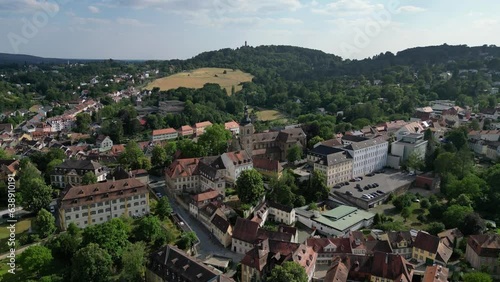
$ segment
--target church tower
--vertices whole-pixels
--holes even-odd
[[[241,149],[246,150],[249,155],[252,156],[253,148],[253,141],[254,127],[251,119],[248,112],[248,108],[249,107],[245,106],[245,115],[243,119],[241,120],[240,125],[239,137],[240,141]]]

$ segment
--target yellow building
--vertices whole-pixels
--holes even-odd
[[[308,160],[314,162],[314,170],[320,171],[325,175],[326,179],[326,185],[330,188],[339,183],[345,182],[350,180],[353,168],[353,162],[351,157],[346,151],[336,148],[320,145],[315,148],[309,152],[308,156]]]
[[[438,237],[422,231],[417,234],[415,241],[413,245],[412,254],[412,258],[420,262],[426,262],[433,263],[436,259],[437,254],[440,241]]]

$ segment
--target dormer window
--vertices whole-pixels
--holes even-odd
[[[125,187],[129,185],[128,182],[125,182],[124,185]]]
[[[85,191],[81,190],[77,193],[79,194],[83,194],[84,192]]]
[[[110,189],[114,189],[115,187],[115,185],[113,183],[110,187]]]
[[[98,192],[99,190],[99,188],[97,187],[92,191],[94,192]]]

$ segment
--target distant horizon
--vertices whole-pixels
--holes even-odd
[[[496,12],[500,10],[500,2],[491,0],[460,1],[444,0],[439,1],[425,0],[206,0],[90,0],[82,1],[60,0],[0,0],[0,53],[29,54],[50,58],[121,58],[125,60],[155,60],[188,59],[204,51],[240,47],[247,41],[250,46],[271,45],[287,45],[315,49],[347,59],[363,59],[388,51],[393,53],[418,46],[434,46],[446,42],[451,45],[464,44],[475,46],[485,42],[500,46],[500,39],[494,34],[500,34],[500,21]]]
[[[134,61],[138,62],[153,61],[183,60],[187,60],[195,57],[205,52],[211,52],[229,48],[233,50],[240,48],[245,46],[243,45],[238,47],[232,48],[228,47],[215,50],[209,50],[203,51],[197,54],[187,58],[181,58],[159,59],[132,59],[110,58],[74,58],[54,57],[50,57],[42,56],[34,54],[20,54],[12,53],[0,52],[0,54],[4,54],[16,56],[30,56],[38,58],[46,59],[65,60],[70,60],[77,61],[75,60],[94,61],[104,61],[108,60],[121,61],[128,61],[132,62]],[[323,50],[305,47],[301,46],[289,45],[277,45],[279,44],[263,45],[254,46],[248,45],[248,47],[254,48],[264,46],[288,46],[293,47],[302,48],[324,52],[326,54],[331,55],[338,56],[342,58],[342,60],[362,60],[369,59],[382,53],[392,52],[395,55],[400,52],[406,50],[418,48],[437,47],[446,45],[451,46],[466,46],[470,48],[473,48],[485,46],[490,46],[494,45],[497,48],[496,44],[487,44],[487,43],[478,45],[458,44],[453,44],[443,43],[436,45],[430,45],[410,47],[393,52],[391,51],[385,51],[363,58],[359,59],[355,59],[345,58],[337,54],[327,52]]]

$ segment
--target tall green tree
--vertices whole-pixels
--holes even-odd
[[[38,213],[34,221],[34,225],[38,234],[39,234],[41,238],[43,238],[48,237],[48,236],[53,234],[56,230],[55,219],[53,215],[48,211],[44,209],[41,209]]]
[[[162,197],[157,203],[157,204],[154,211],[160,220],[163,220],[169,216],[172,212],[172,208],[169,201],[168,197]]]
[[[142,150],[135,141],[130,141],[125,147],[124,152],[120,155],[119,160],[120,164],[126,167],[133,169],[149,169],[151,165],[149,161],[145,156]]]
[[[84,281],[101,282],[106,282],[111,280],[112,270],[112,256],[104,249],[97,244],[91,243],[76,252],[72,260],[71,273],[71,281],[74,282]]]
[[[302,159],[303,155],[303,151],[301,147],[297,145],[293,145],[292,147],[288,149],[287,156],[286,155],[288,163],[293,163]]]
[[[163,167],[167,159],[167,154],[165,150],[162,146],[158,145],[155,145],[153,149],[151,155],[152,153],[151,159],[151,163],[153,167]]]
[[[249,169],[251,170],[246,170],[241,173],[236,182],[236,190],[238,195],[241,202],[247,204],[253,204],[257,203],[260,198],[264,195],[265,191],[263,182],[262,177],[255,169]]]
[[[77,132],[84,133],[89,133],[90,129],[90,126],[92,122],[92,120],[91,116],[87,113],[78,113],[76,117],[75,128],[73,129]]]
[[[424,166],[424,161],[415,150],[409,156],[406,162],[406,164],[407,168],[411,171],[417,170],[421,170]]]
[[[146,258],[146,245],[142,242],[137,242],[133,244],[129,244],[123,253],[122,258],[122,263],[123,267],[120,276],[123,281],[144,281]]]
[[[166,231],[162,226],[161,222],[158,217],[150,215],[145,217],[144,217],[138,222],[137,226],[134,231],[134,235],[137,240],[143,241],[151,245],[159,246],[166,242],[167,238],[165,236]]]
[[[315,169],[310,177],[308,188],[308,193],[304,196],[309,197],[309,201],[317,201],[322,200],[327,198],[330,190],[327,186],[326,183],[326,176],[320,171],[316,170]]]
[[[491,276],[489,274],[481,272],[476,271],[474,272],[465,273],[463,276],[463,281],[466,282],[492,282],[493,280]]]
[[[109,221],[102,224],[89,226],[84,229],[82,239],[82,246],[86,246],[92,243],[96,243],[110,254],[114,261],[118,261],[127,245],[130,232],[130,228],[122,219],[118,218],[114,218]]]
[[[54,257],[63,261],[71,261],[74,254],[78,251],[81,240],[81,236],[76,236],[69,233],[70,232],[66,232],[60,234],[48,242],[48,246],[52,251]]]
[[[280,265],[278,265],[273,268],[270,275],[266,281],[273,282],[307,282],[308,278],[304,268],[295,262],[288,261]]]
[[[470,206],[451,205],[451,206],[447,208],[445,212],[443,214],[443,221],[445,224],[447,228],[455,228],[461,226],[464,221],[465,217],[469,214],[473,212],[473,210]]]
[[[86,173],[82,176],[82,185],[86,185],[93,184],[97,183],[97,178],[95,174],[92,172],[90,171]]]
[[[271,190],[269,194],[268,199],[284,205],[286,206],[293,207],[296,197],[295,193],[298,189],[295,183],[294,176],[287,172],[284,172],[280,178],[275,178],[271,179],[270,186]]]
[[[53,258],[50,249],[44,246],[36,245],[37,246],[32,246],[27,249],[19,255],[19,263],[22,268],[23,269],[30,273],[37,273],[52,263]]]
[[[186,250],[190,250],[199,239],[193,231],[189,231],[191,232],[186,232],[182,234],[178,243],[179,247],[182,249]]]
[[[228,142],[232,137],[230,131],[225,129],[224,125],[220,124],[214,124],[206,129],[204,134],[200,136],[198,140],[198,144],[204,148],[208,155],[218,155],[222,154],[226,152],[228,147]]]
[[[52,199],[52,188],[44,183],[45,182],[41,176],[40,171],[37,170],[32,163],[28,161],[21,168],[19,178],[19,192],[16,194],[19,201],[25,210],[37,213],[39,211],[43,208],[48,207]]]

